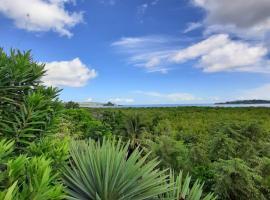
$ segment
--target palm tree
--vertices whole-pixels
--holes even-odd
[[[140,145],[141,142],[140,141],[141,137],[144,132],[146,127],[142,120],[141,116],[137,114],[133,115],[131,115],[127,117],[123,128],[123,137],[130,141],[130,149],[133,150]]]

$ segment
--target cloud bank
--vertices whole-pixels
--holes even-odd
[[[259,38],[264,37],[266,33],[270,31],[270,0],[235,0],[231,1],[227,0],[192,0],[193,4],[205,10],[206,12],[206,19],[204,20],[206,27],[207,25],[208,32],[225,32],[232,33],[236,34],[241,37],[254,37]]]

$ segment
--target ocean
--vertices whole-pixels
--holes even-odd
[[[144,108],[167,107],[270,107],[270,104],[150,104],[146,105],[125,105],[117,106],[114,108]]]

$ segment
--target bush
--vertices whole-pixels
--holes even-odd
[[[65,110],[63,114],[63,118],[71,122],[72,124],[72,129],[71,131],[72,135],[78,138],[85,139],[91,138],[95,140],[101,139],[105,136],[110,136],[111,134],[108,128],[99,121],[94,119],[88,111],[84,109],[72,109],[68,110]]]
[[[167,176],[164,175],[164,171],[157,170],[158,161],[156,160],[145,162],[148,156],[142,156],[142,152],[137,149],[135,149],[127,159],[129,144],[124,145],[119,141],[104,140],[102,144],[99,142],[95,143],[92,139],[87,142],[83,141],[79,142],[74,142],[71,147],[71,156],[70,167],[67,167],[65,174],[64,181],[67,186],[68,199],[110,200],[141,200],[154,198],[168,190],[168,185],[166,185]]]
[[[245,200],[249,199],[256,200],[260,200],[265,199],[259,190],[258,184],[262,178],[262,177],[257,174],[256,171],[248,167],[243,160],[235,158],[231,160],[221,160],[214,164],[214,175],[215,173],[214,179],[215,183],[214,190],[216,194],[218,194],[221,199],[225,199],[232,200],[230,199]]]
[[[12,154],[13,146],[14,142],[10,141],[2,140],[0,143],[2,146],[0,154],[0,157],[6,159],[1,161],[2,167],[1,165],[0,187],[2,191],[0,190],[0,199],[21,200],[52,200],[50,199],[58,200],[63,199],[63,188],[57,179],[58,175],[52,172],[51,161],[43,157],[32,157],[30,158],[24,155],[19,156],[14,158],[10,157]]]
[[[199,199],[206,200],[214,200],[218,198],[212,193],[210,193],[206,195],[203,194],[203,189],[202,189],[204,184],[197,180],[195,182],[192,186],[190,186],[191,180],[191,176],[187,175],[184,178],[182,170],[176,177],[173,171],[170,172],[170,177],[169,181],[170,189],[169,191],[159,196],[159,200],[169,200],[167,199],[176,200],[186,200],[184,199],[191,200],[201,200]]]

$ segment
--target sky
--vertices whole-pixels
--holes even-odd
[[[0,46],[7,52],[12,48],[24,51],[31,50],[35,61],[46,64],[47,75],[42,79],[44,85],[58,87],[63,89],[60,98],[64,101],[74,101],[113,102],[119,104],[193,104],[209,103],[243,99],[270,99],[270,0],[138,0],[0,0]]]

